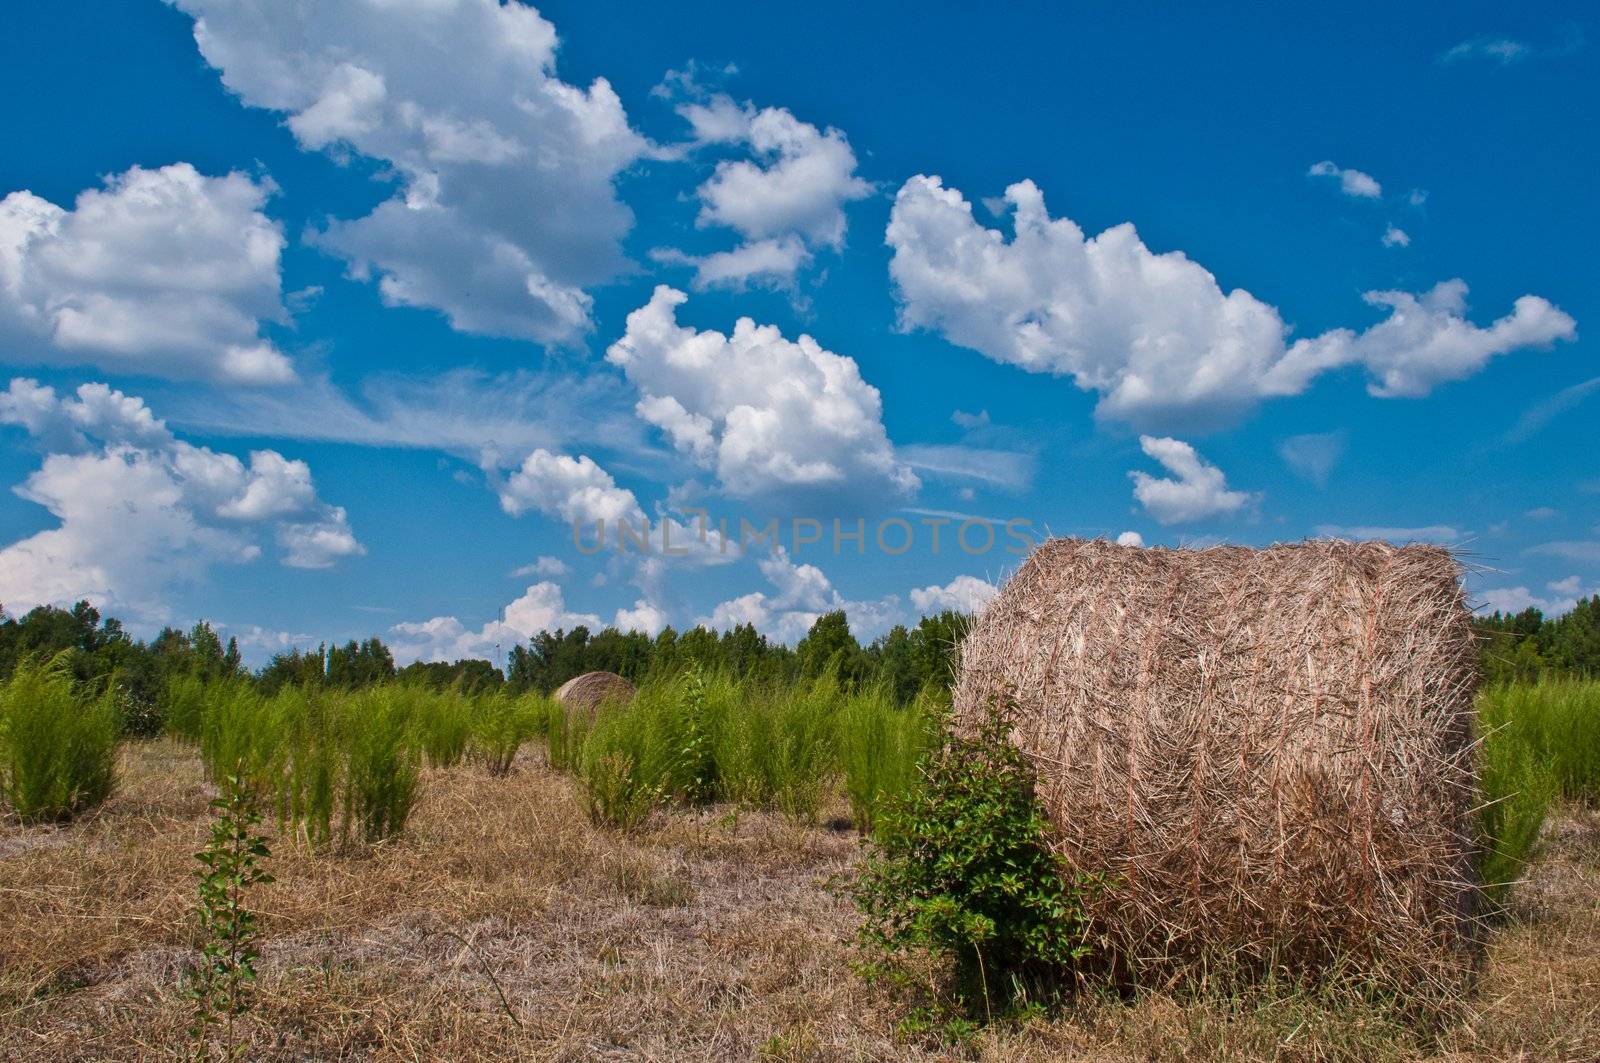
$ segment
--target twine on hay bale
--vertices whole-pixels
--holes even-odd
[[[554,693],[555,700],[564,706],[585,710],[592,717],[602,704],[609,702],[624,702],[634,697],[636,690],[634,684],[616,673],[605,671],[592,671],[573,678],[560,686]]]
[[[1478,657],[1455,558],[1440,547],[1321,541],[1265,548],[1149,549],[1059,538],[1040,545],[976,622],[963,643],[954,700],[957,722],[970,721],[990,697],[1011,695],[1019,711],[1013,739],[1033,760],[1057,850],[1078,870],[1108,874],[1114,883],[1089,901],[1090,917],[1108,958],[1122,977],[1143,980],[1236,964],[1313,975],[1337,967],[1390,976],[1454,981],[1471,969],[1475,952],[1476,849],[1473,714]]]

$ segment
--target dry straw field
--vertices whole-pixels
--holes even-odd
[[[469,766],[425,772],[420,803],[402,837],[329,854],[277,843],[270,863],[277,880],[252,899],[264,922],[257,1005],[241,1026],[251,1059],[832,1060],[913,1059],[1099,1060],[1318,1059],[1582,1060],[1600,1058],[1600,813],[1571,804],[1549,822],[1547,853],[1516,892],[1511,917],[1489,938],[1480,985],[1439,1032],[1411,1029],[1356,995],[1264,988],[1243,992],[1144,990],[1127,999],[1087,996],[1061,1013],[979,1033],[969,1046],[898,1035],[904,995],[853,975],[855,911],[830,886],[851,872],[863,845],[853,833],[724,805],[659,814],[630,834],[590,825],[576,781],[548,769],[538,745],[527,747],[504,779]],[[207,834],[209,785],[195,752],[165,739],[123,746],[120,791],[103,807],[68,826],[0,826],[0,1057],[20,1060],[161,1059],[182,1056],[190,1046],[184,973],[200,940],[194,920],[193,855]]]

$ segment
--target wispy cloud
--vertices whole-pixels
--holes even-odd
[[[1023,452],[972,447],[961,445],[913,444],[896,448],[897,456],[915,470],[941,476],[979,481],[1008,490],[1025,490],[1032,484],[1036,463],[1034,456]]]
[[[641,425],[629,410],[631,399],[612,377],[520,372],[493,375],[473,370],[457,370],[433,377],[382,375],[363,380],[358,398],[324,378],[290,389],[176,395],[165,401],[173,422],[210,433],[345,443],[372,446],[440,450],[477,462],[511,462],[538,447],[560,449],[575,444],[598,444],[626,450],[646,451]]]
[[[1463,40],[1440,54],[1438,61],[1446,65],[1464,62],[1479,61],[1502,67],[1506,67],[1539,58],[1553,58],[1572,54],[1583,48],[1587,43],[1582,28],[1574,24],[1568,24],[1560,29],[1559,38],[1554,43],[1543,46],[1503,35],[1485,34]]]
[[[1440,56],[1440,62],[1448,64],[1469,60],[1485,60],[1504,66],[1519,62],[1534,54],[1534,48],[1525,42],[1507,37],[1481,36],[1459,42]]]
[[[1437,525],[1414,527],[1368,526],[1347,526],[1323,524],[1316,527],[1316,534],[1323,537],[1365,540],[1385,540],[1393,542],[1413,542],[1456,543],[1465,538],[1465,533],[1453,526]]]
[[[1509,443],[1522,442],[1541,430],[1557,417],[1577,406],[1600,389],[1600,375],[1566,388],[1526,410],[1515,425],[1505,435],[1505,441]]]
[[[1555,556],[1574,561],[1586,563],[1600,563],[1600,540],[1569,540],[1543,543],[1528,548],[1525,552],[1530,554]]]

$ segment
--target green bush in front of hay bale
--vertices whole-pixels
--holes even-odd
[[[0,690],[0,792],[23,822],[60,822],[102,803],[112,793],[116,781],[115,760],[121,721],[113,688],[108,684],[100,691],[81,691],[76,689],[64,654],[51,659],[31,658],[22,660]]]
[[[509,773],[517,754],[525,744],[548,729],[553,701],[530,694],[516,696],[506,693],[503,689],[474,698],[467,712],[467,747],[470,757],[493,776],[504,776]]]
[[[946,716],[931,747],[918,762],[919,784],[883,807],[875,841],[851,895],[864,917],[858,940],[871,958],[862,968],[871,975],[904,976],[904,960],[929,954],[948,968],[951,999],[937,998],[933,1011],[947,1013],[950,1001],[957,1005],[956,1021],[993,1019],[1048,996],[1091,957],[1084,901],[1089,891],[1108,887],[1095,877],[1073,874],[1047,845],[1048,821],[1036,791],[1032,763],[1009,739],[1016,711],[1008,701],[996,698],[973,735],[959,734]]]

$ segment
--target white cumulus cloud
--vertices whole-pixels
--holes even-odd
[[[658,285],[649,303],[628,315],[625,334],[608,349],[607,357],[643,395],[635,408],[642,419],[660,429],[678,450],[702,467],[715,472],[724,491],[740,497],[810,491],[867,498],[911,495],[920,483],[908,465],[897,458],[883,426],[880,392],[863,380],[854,359],[825,350],[807,334],[790,341],[775,327],[740,318],[731,335],[678,325],[675,310],[688,297],[674,289]]]
[[[6,343],[8,360],[36,364],[90,364],[110,371],[255,384],[282,384],[296,377],[290,359],[261,334],[263,322],[284,320],[280,286],[281,227],[262,212],[274,186],[238,173],[208,178],[186,162],[153,169],[133,168],[107,179],[103,188],[84,190],[69,210],[22,190],[0,199],[0,342]]]
[[[961,574],[943,586],[935,585],[910,590],[910,598],[913,608],[923,616],[947,610],[968,614],[979,614],[1000,591],[993,583],[971,576]]]
[[[398,623],[391,628],[392,648],[398,664],[415,660],[452,661],[467,658],[495,660],[498,652],[507,654],[512,647],[526,642],[541,631],[569,630],[580,625],[596,630],[602,625],[598,615],[569,611],[560,586],[548,580],[529,585],[522,595],[505,606],[500,617],[471,629],[455,616],[440,616],[424,621]]]
[[[285,566],[320,569],[365,551],[350,529],[345,511],[318,498],[308,466],[269,450],[254,451],[245,459],[181,441],[137,399],[96,383],[82,385],[72,397],[20,377],[0,397],[0,424],[22,427],[46,453],[40,467],[14,490],[20,497],[48,509],[57,525],[0,548],[0,601],[13,610],[86,598],[143,622],[165,619],[171,587],[199,580],[213,564],[249,562],[262,554],[261,541],[269,535],[280,547]]]
[[[398,192],[363,218],[334,220],[317,239],[322,246],[347,259],[356,278],[375,276],[385,304],[439,309],[457,330],[555,343],[570,342],[590,327],[591,298],[584,289],[613,275],[624,262],[618,243],[633,217],[614,194],[613,179],[650,147],[630,126],[617,94],[602,77],[583,89],[556,76],[557,30],[530,6],[493,0],[333,0],[285,5],[274,0],[168,0],[195,19],[194,36],[202,55],[246,104],[280,112],[302,148],[378,159],[398,180]]]
[[[1140,445],[1145,454],[1160,463],[1171,475],[1162,479],[1137,470],[1128,473],[1134,482],[1134,497],[1156,521],[1165,525],[1236,514],[1252,502],[1251,494],[1228,489],[1223,472],[1203,459],[1190,444],[1175,439],[1141,436]]]
[[[818,248],[843,249],[847,225],[843,204],[870,195],[872,186],[855,174],[857,160],[843,132],[833,128],[822,129],[800,120],[785,108],[758,108],[721,94],[682,105],[677,110],[690,124],[699,145],[735,145],[749,152],[750,158],[722,159],[697,191],[700,202],[697,226],[730,228],[745,240],[738,248],[697,259],[681,256],[697,267],[695,287],[790,284]]]
[[[1422,396],[1441,383],[1471,375],[1495,355],[1575,337],[1574,320],[1541,297],[1524,295],[1510,313],[1485,329],[1466,319],[1466,284],[1449,280],[1420,295],[1396,291],[1368,292],[1365,301],[1388,312],[1387,319],[1359,333],[1345,328],[1289,343],[1290,330],[1276,309],[1241,289],[1224,292],[1210,272],[1180,252],[1153,253],[1127,223],[1090,238],[1068,218],[1050,218],[1038,187],[1026,180],[1006,189],[1015,234],[1012,239],[975,221],[970,203],[936,177],[916,176],[899,189],[887,233],[902,328],[933,330],[996,361],[1032,371],[1070,376],[1078,387],[1100,394],[1096,415],[1146,428],[1204,427],[1236,417],[1266,397],[1301,394],[1320,373],[1351,364],[1367,368],[1370,394],[1381,397]]]

